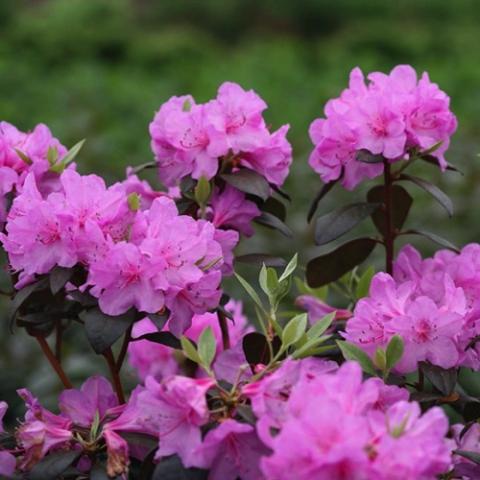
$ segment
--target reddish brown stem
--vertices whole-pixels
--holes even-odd
[[[230,348],[230,340],[228,327],[227,320],[226,316],[222,311],[218,310],[217,314],[222,335],[223,348],[226,350]]]
[[[63,330],[63,325],[62,327],[61,321],[58,321],[56,325],[56,329],[55,350],[55,356],[60,365],[61,363],[62,352]]]
[[[110,372],[115,391],[116,391],[117,397],[120,404],[125,404],[125,398],[119,374],[117,370],[116,364],[111,348],[108,348],[103,354],[107,362]]]
[[[45,338],[41,336],[37,336],[35,337],[47,359],[57,374],[65,388],[70,389],[74,387],[68,378],[59,362],[54,354],[51,349]]]
[[[384,242],[386,253],[386,273],[392,274],[393,270],[394,248],[395,233],[393,228],[392,217],[392,185],[391,166],[386,159],[384,162],[384,199],[385,227]]]
[[[118,373],[121,371],[128,349],[128,346],[131,339],[131,334],[133,326],[132,324],[127,330],[124,337],[122,345],[116,364],[116,369]]]

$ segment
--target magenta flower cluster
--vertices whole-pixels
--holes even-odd
[[[222,275],[221,270],[232,268],[223,259],[232,258],[231,251],[239,239],[235,231],[219,231],[210,222],[179,214],[174,201],[165,195],[155,198],[145,210],[132,208],[130,204],[132,180],[125,184],[119,183],[107,188],[103,180],[95,175],[82,176],[68,168],[60,177],[61,190],[43,196],[38,189],[33,174],[27,176],[22,193],[16,197],[8,216],[6,234],[2,234],[2,243],[8,254],[11,267],[19,276],[18,287],[32,281],[36,275],[49,273],[55,266],[72,267],[77,264],[84,265],[88,272],[85,288],[98,299],[101,310],[108,315],[119,315],[133,308],[145,313],[157,313],[167,307],[170,311],[170,330],[179,333],[189,326],[193,314],[207,311],[217,306],[221,293],[219,287]]]
[[[356,306],[352,318],[347,322],[346,338],[373,355],[378,347],[384,348],[393,335],[398,334],[403,338],[405,345],[405,353],[396,368],[400,373],[408,373],[416,370],[418,361],[427,361],[444,368],[449,368],[462,365],[476,369],[480,368],[480,358],[477,344],[474,340],[480,333],[480,312],[479,307],[480,289],[480,244],[469,244],[458,254],[446,249],[437,252],[434,257],[423,260],[418,251],[411,246],[404,247],[400,252],[395,263],[393,277],[384,273],[378,273],[372,280],[369,296],[359,301]]]
[[[236,273],[236,278],[253,301],[260,331],[244,315],[243,304],[223,293],[222,278],[233,273],[234,250],[241,238],[254,235],[253,220],[289,233],[283,222],[283,205],[275,195],[289,198],[281,189],[292,161],[292,149],[286,138],[288,124],[270,132],[263,114],[268,105],[254,92],[229,81],[220,86],[215,99],[199,105],[190,95],[171,98],[161,106],[149,127],[155,161],[128,171],[126,179],[109,186],[98,175],[81,175],[72,161],[79,148],[65,149],[43,124],[26,134],[5,122],[0,123],[0,240],[7,255],[13,287],[14,323],[35,339],[65,387],[58,399],[58,411],[46,409],[28,389],[17,390],[27,410],[10,436],[2,427],[8,404],[0,402],[0,477],[37,478],[40,471],[64,479],[71,473],[81,479],[96,476],[127,479],[138,469],[161,479],[174,464],[180,479],[192,475],[211,480],[434,480],[440,478],[480,478],[480,428],[470,419],[479,402],[457,382],[460,366],[480,370],[480,244],[469,244],[460,251],[442,250],[426,260],[409,244],[394,257],[396,236],[423,232],[403,229],[413,198],[398,182],[408,180],[422,187],[450,210],[448,199],[438,188],[403,172],[418,157],[448,168],[444,155],[457,125],[446,94],[424,74],[419,79],[411,66],[400,65],[387,74],[371,72],[367,83],[358,67],[351,72],[349,87],[325,106],[325,118],[313,121],[309,132],[315,145],[309,163],[325,183],[340,181],[347,190],[385,171],[384,184],[372,188],[366,202],[353,204],[318,217],[316,235],[318,246],[331,242],[371,216],[379,235],[354,239],[308,262],[305,283],[299,276],[297,254],[280,271],[262,264],[257,288]],[[61,359],[67,330],[81,329],[94,352],[104,357],[113,382],[96,374],[75,389]],[[357,267],[379,244],[386,248],[386,273]],[[167,191],[157,191],[137,174],[154,166]],[[267,253],[242,256],[277,266],[285,262]],[[126,391],[121,379],[125,359],[136,387]],[[463,418],[451,428],[443,403]],[[328,305],[346,296],[345,309]],[[323,188],[313,205],[313,213],[329,187]],[[335,296],[328,297],[329,283],[335,283]],[[301,295],[291,298],[293,283]],[[298,307],[308,313],[290,312]],[[389,166],[402,161],[397,170]]]
[[[357,155],[360,150],[365,150],[375,155],[381,155],[390,163],[412,160],[418,153],[437,147],[433,153],[443,171],[448,166],[443,156],[449,145],[450,138],[456,129],[457,123],[455,117],[449,108],[449,98],[436,84],[431,82],[426,71],[418,81],[415,69],[407,65],[401,65],[394,68],[388,75],[380,72],[369,73],[367,85],[363,75],[358,67],[351,71],[349,87],[343,91],[339,98],[328,100],[325,109],[325,119],[317,119],[310,125],[310,137],[315,146],[308,163],[320,176],[325,183],[340,179],[343,186],[350,191],[366,178],[373,179],[383,172],[383,163],[368,163],[357,160]]]
[[[166,186],[175,186],[184,177],[191,176],[195,179],[202,177],[211,179],[227,164],[236,167],[244,167],[256,171],[274,185],[281,186],[286,178],[292,160],[291,147],[285,136],[289,127],[285,125],[271,134],[263,117],[263,112],[268,106],[253,90],[245,91],[238,84],[227,82],[219,86],[217,98],[204,104],[197,104],[192,96],[173,97],[161,106],[150,126],[151,146],[159,166],[159,176]]]

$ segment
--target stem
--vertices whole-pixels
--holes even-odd
[[[392,275],[393,269],[394,245],[395,233],[393,229],[392,218],[392,184],[391,167],[387,160],[384,160],[384,197],[385,221],[386,227],[384,237],[384,242],[386,253],[386,272]]]
[[[131,334],[133,326],[132,324],[127,330],[125,333],[124,339],[122,345],[116,364],[116,370],[118,373],[120,372],[128,350],[129,343],[131,339]]]
[[[120,404],[125,404],[125,398],[122,385],[120,379],[119,373],[117,369],[115,361],[111,348],[108,348],[103,354],[107,362],[118,400]]]
[[[58,362],[61,364],[62,349],[63,331],[61,320],[57,322],[56,326],[56,330],[55,351],[55,356]]]
[[[222,311],[218,310],[217,314],[222,336],[223,347],[224,351],[230,348],[230,340],[227,319],[225,315]]]
[[[52,351],[45,338],[41,336],[35,336],[36,339],[49,362],[57,374],[65,388],[69,389],[74,388],[56,357]]]

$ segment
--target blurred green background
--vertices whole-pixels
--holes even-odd
[[[45,122],[63,143],[70,146],[83,137],[88,140],[78,160],[81,172],[97,172],[111,181],[122,177],[126,167],[152,160],[147,126],[160,104],[173,95],[191,93],[201,102],[213,97],[219,84],[227,79],[238,82],[245,88],[254,88],[268,103],[267,119],[274,129],[285,123],[291,123],[290,139],[294,148],[294,161],[286,189],[293,197],[288,222],[297,234],[290,242],[263,230],[253,242],[241,245],[242,253],[262,249],[266,244],[277,253],[287,255],[299,250],[303,261],[314,253],[312,233],[304,221],[309,203],[321,184],[306,162],[311,148],[307,131],[311,120],[322,115],[323,104],[347,85],[349,71],[358,64],[364,71],[389,70],[398,63],[410,63],[420,72],[424,70],[452,97],[452,108],[459,118],[459,126],[447,158],[464,172],[464,177],[454,173],[442,175],[434,168],[426,165],[422,172],[453,196],[457,213],[452,220],[423,193],[410,188],[417,200],[412,225],[430,229],[459,244],[480,240],[480,223],[475,205],[480,203],[480,30],[480,4],[475,0],[207,0],[0,0],[0,117],[27,131],[39,122]],[[57,382],[46,365],[34,366],[38,347],[21,333],[22,341],[8,341],[8,348],[3,348],[0,381],[0,397],[11,400],[13,389],[27,383],[44,392]],[[363,190],[348,195],[336,188],[320,206],[322,212],[361,195]],[[77,356],[67,368],[80,372],[98,369],[94,359]],[[425,253],[432,253],[432,245],[419,244]]]

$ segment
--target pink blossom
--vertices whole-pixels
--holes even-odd
[[[68,419],[54,414],[43,408],[35,397],[26,389],[22,389],[17,392],[25,402],[27,407],[27,410],[24,421],[18,429],[16,434],[17,442],[26,451],[19,466],[23,470],[28,470],[39,461],[48,453],[54,449],[66,446],[73,438],[73,434],[71,430],[72,422]]]
[[[243,480],[259,480],[263,477],[259,469],[259,463],[260,457],[270,452],[257,437],[254,427],[228,418],[218,426],[208,432],[196,453],[198,457],[197,466],[209,469],[209,480],[235,480],[239,477]]]
[[[70,232],[62,223],[58,215],[60,206],[50,196],[48,200],[43,200],[37,188],[34,177],[31,173],[26,180],[23,194],[15,199],[12,209],[12,215],[8,220],[6,227],[7,234],[2,234],[1,241],[9,256],[10,265],[15,272],[20,272],[20,286],[26,276],[27,280],[35,274],[47,273],[56,265],[67,267],[72,267],[78,260]]]
[[[261,214],[260,210],[254,202],[247,200],[243,193],[231,186],[227,185],[222,192],[217,188],[214,192],[209,203],[209,214],[207,218],[214,224],[216,228],[233,229],[246,236],[253,236],[252,220]]]
[[[193,466],[196,456],[196,450],[201,443],[201,434],[200,427],[206,424],[209,418],[209,413],[206,400],[206,393],[214,384],[213,379],[194,379],[178,376],[172,376],[159,383],[152,377],[147,377],[144,387],[138,387],[124,412],[114,421],[110,423],[108,428],[115,431],[137,432],[141,431],[151,434],[156,434],[159,439],[159,448],[156,454],[156,459],[175,454],[179,456],[186,467]]]
[[[374,178],[383,172],[383,163],[372,164],[364,163],[356,159],[358,151],[364,149],[372,153],[381,155],[390,162],[408,160],[411,156],[436,146],[432,153],[437,159],[443,171],[447,165],[444,156],[456,127],[456,120],[449,108],[449,97],[433,83],[425,72],[419,81],[414,69],[407,65],[399,65],[388,74],[377,72],[369,73],[367,85],[361,71],[358,67],[351,71],[349,86],[339,97],[331,100],[325,106],[325,119],[315,119],[310,128],[310,134],[314,147],[309,162],[312,167],[326,183],[339,179],[344,187],[351,190],[366,178]]]
[[[280,187],[284,182],[289,172],[289,168],[292,161],[292,148],[286,137],[286,135],[289,129],[289,125],[284,125],[268,137],[258,148],[251,152],[246,152],[239,154],[240,164],[257,172],[264,176],[268,182]]]
[[[93,423],[96,416],[101,420],[104,418],[108,410],[118,405],[118,400],[110,384],[104,377],[98,376],[93,376],[86,380],[82,385],[80,390],[72,389],[68,389],[63,391],[59,398],[59,406],[62,414],[70,419],[77,425],[84,427],[90,427]]]
[[[221,161],[229,162],[231,167],[245,166],[261,174],[271,183],[280,186],[286,178],[292,158],[290,145],[286,139],[287,124],[273,133],[269,132],[262,114],[268,105],[253,91],[245,91],[238,84],[226,82],[219,87],[217,98],[204,104],[197,104],[191,96],[173,97],[161,106],[150,125],[151,145],[159,166],[159,174],[162,181],[169,187],[176,186],[183,177],[190,176],[196,179],[203,177],[210,179],[216,175]]]
[[[167,346],[146,340],[131,341],[128,348],[128,359],[130,364],[135,370],[140,380],[145,381],[147,376],[153,376],[155,379],[160,380],[171,375],[178,373],[179,366],[174,356],[174,351]],[[150,319],[146,318],[135,323],[132,332],[132,338],[137,338],[148,333],[158,332],[157,328]]]
[[[221,126],[221,130],[226,136],[229,148],[235,153],[255,150],[269,134],[263,117],[262,112],[267,108],[267,104],[252,90],[248,91],[243,90],[241,86],[232,82],[225,82],[219,87],[217,97],[214,103],[218,107],[217,111],[221,117],[218,122]]]
[[[285,398],[283,420],[269,444],[274,453],[261,459],[261,469],[268,480],[304,479],[315,478],[329,480],[354,479],[369,480],[374,478],[383,480],[403,478],[433,480],[450,468],[452,441],[445,438],[448,428],[448,419],[440,408],[435,407],[422,416],[418,403],[404,401],[409,393],[395,387],[386,387],[377,379],[362,380],[361,368],[355,362],[347,362],[336,371],[328,370],[310,377],[304,376],[291,386],[290,392]],[[264,413],[255,413],[260,416],[257,429]]]

